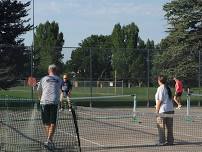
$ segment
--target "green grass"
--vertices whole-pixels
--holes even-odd
[[[148,101],[150,102],[150,106],[153,106],[155,103],[154,99],[155,93],[157,88],[153,88],[141,87],[135,87],[131,88],[124,88],[123,90],[123,94],[126,95],[135,94],[137,97],[137,105],[140,106],[146,106]],[[15,98],[31,98],[31,88],[29,87],[15,87],[5,91],[3,90],[0,91],[0,96],[6,96],[10,98],[12,97]],[[113,106],[123,105],[130,106],[133,104],[133,98],[131,97],[126,97],[122,98],[104,99],[96,101],[92,100],[94,105],[95,104],[101,106],[109,104]],[[114,88],[113,88],[107,87],[109,88],[92,88],[92,96],[111,96],[115,95],[115,91]],[[89,87],[83,88],[85,87],[79,87],[77,88],[73,88],[72,95],[73,99],[75,97],[90,97],[91,95],[91,90]],[[195,105],[199,104],[198,103],[201,99],[201,97],[191,97],[191,104]],[[89,105],[89,100],[85,100],[83,101],[75,101],[80,105]],[[182,99],[184,104],[186,104],[186,93],[183,93]],[[122,90],[118,88],[116,90],[118,94],[122,94]],[[196,89],[192,89],[195,93],[199,93],[199,89],[195,88]],[[37,93],[38,92],[34,91],[34,99],[37,99]]]

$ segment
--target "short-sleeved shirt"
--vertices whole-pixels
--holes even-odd
[[[158,99],[161,103],[161,104],[160,108],[159,113],[169,112],[170,111],[174,111],[172,99],[169,98],[167,89],[166,89],[165,85],[160,85],[157,90],[156,95],[155,93],[155,98],[156,102]]]
[[[41,101],[40,104],[57,104],[59,103],[60,95],[61,87],[60,89],[62,81],[58,76],[54,75],[49,75],[47,76],[46,76],[41,79],[39,84],[37,90],[42,92],[42,95],[40,101]]]
[[[182,93],[183,91],[183,86],[182,81],[178,80],[176,80],[175,87],[175,91],[178,93]]]

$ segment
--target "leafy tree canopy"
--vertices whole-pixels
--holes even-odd
[[[59,32],[59,27],[58,23],[54,22],[54,21],[50,23],[48,20],[46,23],[42,24],[42,23],[37,26],[35,35],[35,39],[34,45],[35,43],[34,57],[35,69],[35,73],[37,76],[41,76],[46,74],[48,65],[53,64],[53,63],[57,65],[58,66],[60,71],[62,70],[62,66],[63,66],[62,62],[63,56],[62,52],[62,48],[64,44],[63,33],[61,32]]]
[[[167,75],[170,77],[176,75],[182,79],[186,80],[190,78],[194,81],[198,79],[193,75],[198,76],[198,53],[201,48],[202,44],[202,22],[201,18],[202,14],[202,0],[174,0],[165,4],[163,8],[166,13],[165,17],[167,20],[169,25],[168,30],[169,34],[166,38],[162,40],[160,46],[168,51],[163,51],[157,55],[154,61],[154,64],[158,72],[158,73],[162,73]]]

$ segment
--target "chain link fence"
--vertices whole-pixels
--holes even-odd
[[[157,86],[156,77],[163,68],[164,72],[169,65],[162,65],[158,64],[162,60],[170,61],[173,55],[177,61],[182,59],[178,53],[169,56],[171,57],[163,60],[162,55],[167,50],[155,49],[126,49],[121,48],[117,49],[92,47],[69,47],[44,49],[43,47],[34,48],[31,46],[27,47],[5,46],[0,46],[2,61],[1,68],[8,67],[6,62],[10,63],[9,67],[13,65],[15,70],[20,74],[15,74],[15,79],[18,80],[17,86],[13,86],[12,90],[23,90],[32,97],[34,93],[35,87],[28,87],[27,81],[30,76],[35,77],[38,82],[41,77],[47,74],[47,67],[55,61],[59,68],[59,75],[61,76],[67,72],[74,86],[75,92],[77,89],[77,96],[87,96],[112,95],[119,95],[135,93],[139,93],[145,96],[143,100],[147,101],[148,107],[154,96],[154,91]],[[186,50],[186,55],[180,64],[176,64],[176,67],[171,65],[173,72],[179,70],[178,74],[182,72],[182,80],[185,87],[191,87],[195,92],[200,93],[200,90],[202,82],[202,68],[201,51],[197,50]],[[21,54],[24,58],[16,60],[16,65],[6,58],[10,55],[16,59],[16,53],[12,53],[20,50],[24,53]],[[189,63],[190,56],[194,56],[194,58],[196,65],[192,66],[192,71],[188,68],[184,68],[183,64]],[[169,78],[172,87],[174,87],[172,80],[172,74]],[[60,57],[57,58],[57,53],[62,54],[64,58]],[[187,73],[183,78],[183,71],[188,71]],[[165,62],[173,65],[175,62]],[[182,66],[182,69],[178,68]]]

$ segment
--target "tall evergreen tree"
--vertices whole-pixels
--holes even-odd
[[[25,48],[23,43],[24,39],[20,37],[32,28],[32,26],[28,23],[30,19],[29,17],[27,20],[28,12],[27,14],[28,10],[27,8],[30,4],[30,2],[23,3],[16,0],[1,0],[0,3],[0,57],[0,88],[6,89],[7,88],[13,85],[14,85],[16,79],[24,78],[26,74],[30,73],[29,72],[28,70],[29,54],[30,52]]]
[[[64,44],[63,33],[61,32],[59,32],[59,27],[58,23],[54,22],[50,23],[48,20],[45,24],[38,24],[40,25],[36,28],[35,39],[34,38],[35,42],[34,41],[35,46],[34,57],[35,69],[34,69],[36,74],[39,76],[43,75],[47,73],[47,68],[49,64],[53,63],[57,65],[59,68],[61,72],[62,68],[62,58],[63,60],[62,48]]]
[[[193,75],[198,76],[198,52],[202,46],[202,24],[201,20],[202,12],[202,0],[173,0],[173,1],[166,3],[163,8],[166,13],[165,16],[167,20],[169,25],[168,29],[169,35],[162,41],[161,45],[164,49],[166,46],[168,51],[164,51],[159,54],[154,61],[154,63],[159,72],[161,72],[170,76],[177,75],[185,80],[191,78],[194,82],[198,79]]]
[[[113,69],[118,72],[117,73],[117,78],[119,79],[123,79],[129,82],[135,82],[142,83],[145,74],[144,70],[145,64],[143,51],[142,53],[141,50],[138,50],[138,45],[140,41],[142,46],[144,42],[140,40],[139,35],[138,37],[139,31],[138,26],[134,24],[136,23],[131,23],[131,24],[121,27],[121,25],[120,24],[116,24],[112,32],[112,40],[113,44],[112,61]]]

